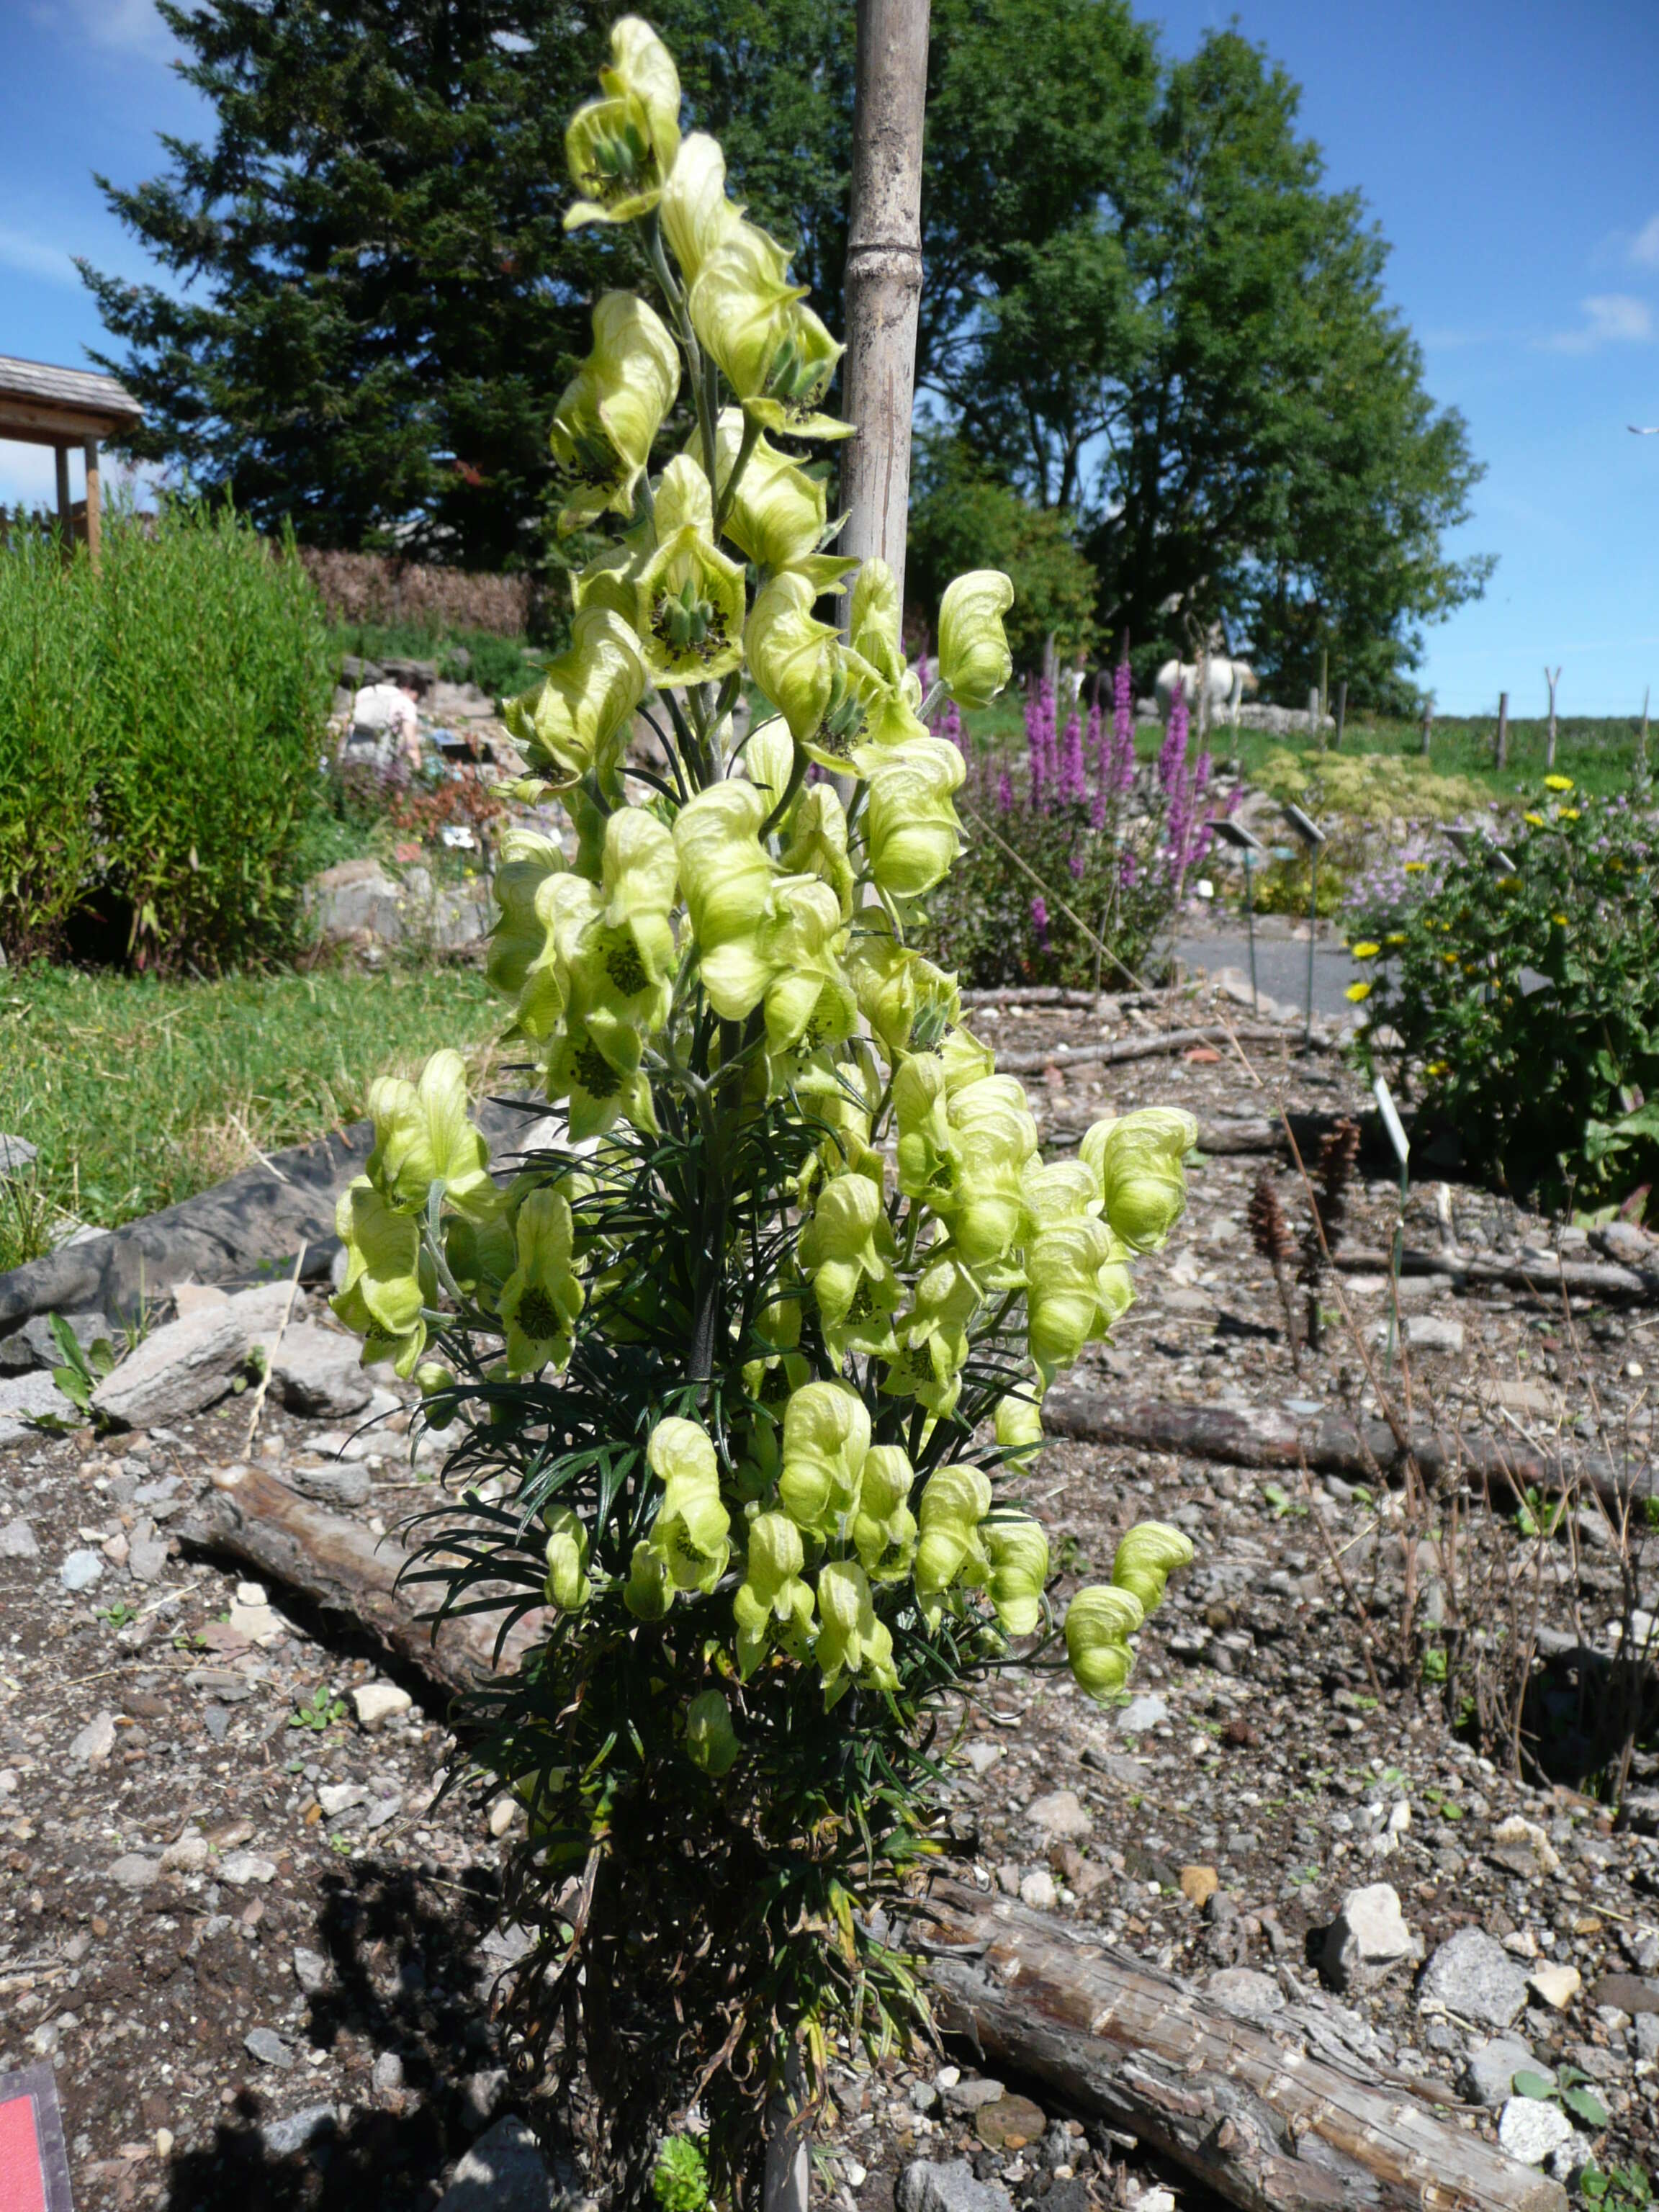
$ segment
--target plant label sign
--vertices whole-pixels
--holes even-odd
[[[48,2064],[20,2072],[0,2075],[0,2212],[73,2212],[70,2178],[54,2074]]]

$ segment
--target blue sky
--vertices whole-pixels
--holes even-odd
[[[1430,633],[1424,678],[1444,712],[1482,712],[1507,688],[1515,713],[1541,711],[1544,662],[1563,665],[1562,712],[1635,713],[1650,682],[1659,697],[1659,439],[1632,439],[1626,423],[1659,423],[1659,164],[1652,105],[1659,78],[1659,8],[1644,0],[1170,0],[1155,8],[1174,52],[1188,52],[1205,29],[1235,19],[1304,86],[1304,127],[1324,146],[1332,181],[1360,188],[1394,248],[1389,290],[1425,347],[1430,391],[1462,410],[1487,471],[1462,544],[1501,556],[1486,599]],[[167,69],[168,40],[149,0],[0,0],[0,350],[73,364],[99,339],[98,319],[69,261],[72,252],[137,278],[146,259],[107,215],[90,177],[94,166],[127,183],[157,171],[157,131],[193,132],[198,106]],[[47,496],[52,462],[47,451],[0,444],[0,501]]]

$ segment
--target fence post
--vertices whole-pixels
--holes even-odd
[[[1427,758],[1431,757],[1434,714],[1433,702],[1430,700],[1425,702],[1420,750],[1423,757]]]
[[[1508,763],[1508,693],[1504,691],[1500,693],[1498,723],[1494,744],[1494,768],[1500,772],[1506,769]]]
[[[1339,681],[1337,690],[1334,750],[1340,750],[1345,727],[1347,682],[1346,678]]]
[[[1561,671],[1559,665],[1553,672],[1547,665],[1544,670],[1548,692],[1548,718],[1546,771],[1553,771],[1556,762],[1558,732],[1557,716],[1557,688]]]
[[[1317,686],[1310,686],[1308,696],[1307,714],[1311,740],[1316,748],[1322,750],[1324,744],[1320,695]]]

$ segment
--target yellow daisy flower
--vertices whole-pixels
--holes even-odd
[[[1443,1060],[1436,1060],[1426,1065],[1425,1073],[1431,1078],[1437,1078],[1449,1072],[1449,1063]]]
[[[1569,926],[1569,918],[1565,913],[1558,913],[1552,915],[1552,921],[1557,926],[1565,927]]]
[[[1528,811],[1523,816],[1523,819],[1530,825],[1537,827],[1546,826],[1545,817],[1536,811]]]
[[[1379,943],[1367,940],[1357,943],[1351,949],[1353,958],[1364,960],[1373,958],[1378,955],[1382,948]]]
[[[1370,995],[1373,987],[1370,981],[1361,981],[1350,985],[1345,994],[1351,1002],[1359,1003]]]
[[[1559,775],[1549,775],[1543,779],[1546,788],[1559,793],[1570,792],[1575,788],[1573,780]]]
[[[1426,872],[1427,863],[1421,860],[1412,860],[1403,863],[1403,872],[1407,873],[1416,873]]]
[[[1564,821],[1576,821],[1581,818],[1581,811],[1576,808],[1563,808],[1559,811],[1558,819]]]

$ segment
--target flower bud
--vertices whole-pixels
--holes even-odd
[[[1121,1540],[1115,1555],[1112,1577],[1113,1585],[1133,1595],[1148,1616],[1162,1602],[1170,1572],[1190,1564],[1194,1555],[1193,1543],[1181,1529],[1163,1522],[1150,1522],[1135,1524]]]
[[[988,1591],[1001,1626],[1011,1636],[1027,1636],[1036,1632],[1041,1614],[1041,1601],[1048,1571],[1048,1545],[1045,1531],[1032,1516],[1012,1513],[985,1520],[981,1534],[990,1565]]]
[[[1009,1453],[1009,1465],[1021,1471],[1028,1471],[1035,1462],[1036,1452],[1043,1439],[1040,1398],[1012,1394],[999,1400],[995,1409],[994,1427],[997,1443]]]
[[[783,1470],[779,1486],[780,1504],[795,1525],[828,1537],[855,1507],[860,1477],[871,1440],[870,1414],[859,1394],[842,1383],[815,1381],[793,1393],[785,1409],[783,1430]]]
[[[944,739],[926,735],[897,747],[873,744],[860,746],[854,756],[854,767],[869,781],[869,797],[864,827],[870,870],[878,888],[894,897],[919,896],[938,884],[954,862],[960,848],[960,823],[951,799],[965,777],[965,767],[957,746]]]
[[[587,1531],[578,1516],[568,1508],[555,1507],[544,1510],[543,1519],[550,1532],[545,1547],[546,1577],[545,1597],[548,1604],[562,1613],[575,1613],[586,1607],[591,1595],[591,1584],[586,1571],[588,1547]]]
[[[969,710],[985,708],[1005,688],[1012,673],[1012,657],[1003,627],[1003,617],[1013,603],[1014,591],[1009,578],[1000,571],[987,570],[960,575],[946,587],[940,606],[939,641],[939,676],[957,707]]]
[[[1087,1695],[1102,1701],[1123,1687],[1133,1660],[1127,1638],[1142,1624],[1142,1609],[1131,1591],[1097,1584],[1077,1592],[1068,1607],[1065,1625],[1068,1659],[1075,1680]]]
[[[1079,1157],[1098,1174],[1105,1214],[1114,1231],[1133,1252],[1159,1248],[1186,1206],[1183,1156],[1197,1143],[1197,1124],[1193,1115],[1180,1109],[1152,1108],[1096,1124],[1086,1133]]]
[[[592,313],[595,346],[561,397],[556,408],[550,439],[557,483],[564,499],[557,528],[566,534],[607,511],[629,517],[658,431],[679,388],[679,351],[665,325],[647,302],[629,292],[602,295]]]
[[[649,1624],[665,1619],[678,1595],[664,1555],[648,1541],[641,1540],[635,1546],[623,1594],[624,1605],[635,1617]]]
[[[726,1699],[720,1691],[710,1689],[691,1700],[686,1713],[686,1749],[693,1765],[717,1779],[727,1773],[738,1757],[738,1746]]]

